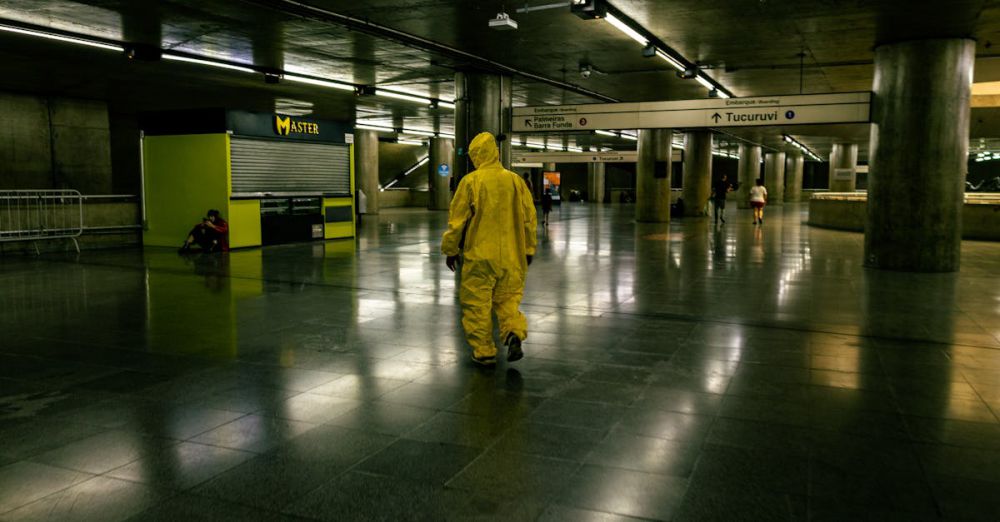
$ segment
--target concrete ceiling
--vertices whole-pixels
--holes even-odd
[[[454,70],[480,68],[487,60],[524,72],[514,80],[515,105],[600,102],[580,92],[589,91],[625,102],[701,98],[707,91],[692,80],[680,80],[663,60],[642,58],[639,45],[602,20],[580,20],[567,7],[517,14],[512,9],[552,3],[556,0],[530,0],[525,2],[401,0],[170,0],[138,2],[134,0],[6,0],[0,4],[0,20],[122,42],[134,42],[266,68],[275,68],[354,83],[390,86],[442,99],[452,98]],[[915,1],[803,0],[728,0],[720,3],[697,0],[611,0],[612,4],[689,60],[709,67],[708,73],[737,96],[869,90],[871,86],[873,47],[883,42],[932,37],[974,37],[977,41],[976,82],[1000,81],[1000,55],[991,48],[1000,38],[1000,0]],[[181,63],[128,61],[119,54],[0,32],[0,89],[100,98],[123,112],[217,105],[271,112],[279,99],[310,106],[315,116],[450,132],[453,126],[451,110],[288,83],[265,85],[260,76]],[[866,126],[817,126],[732,131],[737,137],[779,148],[783,131],[794,135],[823,156],[835,141],[853,141],[867,148]],[[994,107],[974,111],[972,138],[1000,136],[1000,115]],[[571,144],[630,148],[635,142],[599,136],[569,136]],[[491,31],[486,24],[504,5],[521,26],[517,31]],[[341,23],[344,15],[406,34],[401,38]],[[585,79],[578,74],[582,63],[598,71]],[[460,49],[475,58],[446,51],[445,47]]]

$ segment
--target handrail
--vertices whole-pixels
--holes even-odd
[[[0,242],[32,241],[35,247],[36,253],[40,253],[36,241],[48,239],[71,239],[78,253],[80,251],[77,239],[83,232],[83,197],[79,191],[73,190],[1,190],[0,195]]]

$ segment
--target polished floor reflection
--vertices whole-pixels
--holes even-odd
[[[169,250],[88,252],[76,257],[0,259],[0,520],[695,520],[997,520],[1000,499],[1000,244],[965,242],[961,274],[913,274],[871,271],[861,268],[862,235],[805,227],[804,207],[769,208],[766,225],[755,227],[741,210],[723,228],[690,218],[666,226],[633,224],[630,207],[565,205],[540,235],[540,252],[531,268],[524,306],[532,326],[523,362],[489,371],[473,367],[461,338],[454,278],[437,252],[445,214],[403,209],[366,219],[359,241],[280,246],[216,256],[181,257]]]

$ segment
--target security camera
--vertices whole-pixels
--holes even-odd
[[[592,66],[588,65],[581,65],[579,71],[581,78],[586,79],[590,78],[593,72]]]

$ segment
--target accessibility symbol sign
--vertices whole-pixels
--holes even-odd
[[[450,168],[448,164],[440,164],[437,169],[437,172],[439,176],[444,177],[448,177],[450,174]]]

